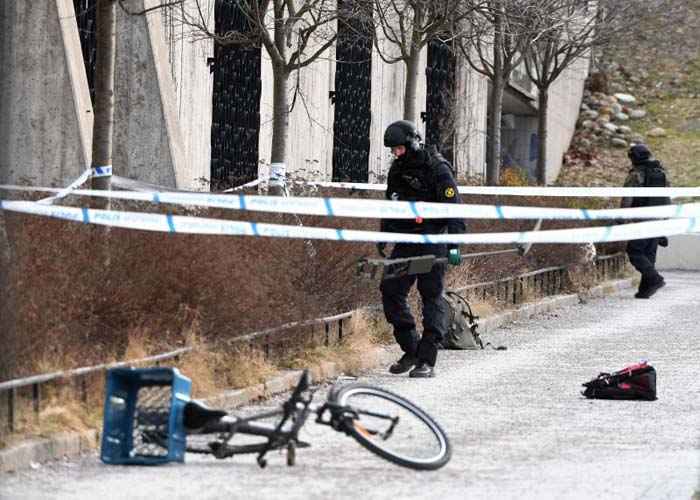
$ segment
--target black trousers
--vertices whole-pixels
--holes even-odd
[[[642,284],[654,282],[661,278],[655,267],[658,244],[658,238],[650,238],[648,239],[633,240],[628,242],[626,249],[630,262],[642,276]]]
[[[443,296],[446,264],[435,264],[429,273],[403,276],[382,281],[380,288],[384,312],[387,321],[393,326],[395,339],[404,352],[416,355],[419,360],[434,366],[436,361],[438,346],[447,332],[447,304]],[[390,258],[401,258],[432,254],[444,258],[447,254],[447,245],[396,244],[391,254]],[[406,299],[412,287],[416,283],[422,300],[423,310],[423,334],[419,337],[416,328],[416,323]]]

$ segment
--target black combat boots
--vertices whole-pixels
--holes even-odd
[[[635,294],[635,298],[644,299],[648,299],[653,295],[661,288],[665,285],[665,281],[663,277],[658,273],[654,278],[646,279],[643,277],[640,283],[639,289],[637,293]]]
[[[389,367],[389,372],[393,374],[400,374],[404,373],[408,371],[415,366],[418,361],[414,354],[404,353],[402,357],[396,362]]]
[[[409,377],[414,378],[429,378],[434,376],[434,368],[427,363],[420,360],[417,365],[409,372]]]

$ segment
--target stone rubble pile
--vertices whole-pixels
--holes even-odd
[[[632,122],[647,117],[647,112],[633,95],[622,93],[617,93],[610,95],[600,92],[593,92],[585,90],[579,117],[577,139],[579,145],[585,148],[593,143],[606,143],[619,148],[627,148],[630,144],[644,142],[646,138],[632,129]],[[655,128],[648,131],[648,136],[661,137],[667,135],[663,128]]]

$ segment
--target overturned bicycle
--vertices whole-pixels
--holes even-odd
[[[266,453],[275,450],[286,452],[286,461],[289,466],[296,464],[296,449],[310,447],[308,443],[300,439],[299,433],[311,415],[315,416],[315,422],[347,435],[374,454],[397,465],[418,470],[435,470],[444,466],[451,458],[451,446],[445,433],[437,422],[423,410],[403,397],[383,389],[364,384],[336,382],[329,391],[327,400],[320,404],[313,403],[314,390],[308,371],[304,371],[290,397],[277,409],[242,418],[219,409],[211,409],[190,397],[191,381],[173,368],[116,368],[108,372],[105,394],[104,423],[100,457],[104,463],[114,465],[149,465],[184,461],[186,453],[209,454],[221,460],[241,454],[255,454],[260,467],[267,466]],[[234,443],[240,437],[254,438],[255,442]],[[263,422],[274,418],[275,423]]]

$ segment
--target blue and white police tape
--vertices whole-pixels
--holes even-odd
[[[229,195],[187,192],[148,192],[89,190],[75,189],[70,194],[77,195],[195,206],[275,213],[361,218],[430,219],[454,218],[503,220],[507,219],[616,220],[683,218],[700,216],[700,203],[694,203],[622,209],[574,209],[543,207],[414,202],[348,198],[290,197],[248,195]],[[44,191],[52,188],[17,188]]]
[[[605,198],[662,196],[674,198],[679,197],[700,197],[700,187],[655,188],[645,187],[630,188],[616,187],[556,187],[534,186],[458,186],[459,194],[518,196],[565,197],[588,197]],[[311,181],[294,181],[289,184],[313,186],[362,191],[386,191],[386,184],[335,182]]]
[[[56,194],[53,196],[39,200],[39,203],[43,203],[50,204],[57,200],[65,197],[78,187],[87,181],[92,174],[92,169],[86,169],[82,174],[67,187],[59,190],[55,190]]]
[[[93,178],[104,177],[108,177],[112,176],[112,165],[106,165],[104,166],[97,166],[92,168],[91,175]]]
[[[51,217],[71,221],[123,228],[185,234],[238,235],[362,242],[449,243],[467,244],[506,243],[578,243],[621,241],[700,232],[697,218],[642,222],[610,226],[538,231],[460,234],[439,234],[427,235],[309,227],[225,220],[219,219],[124,211],[105,210],[49,205],[25,201],[0,201],[0,209],[17,212]]]

